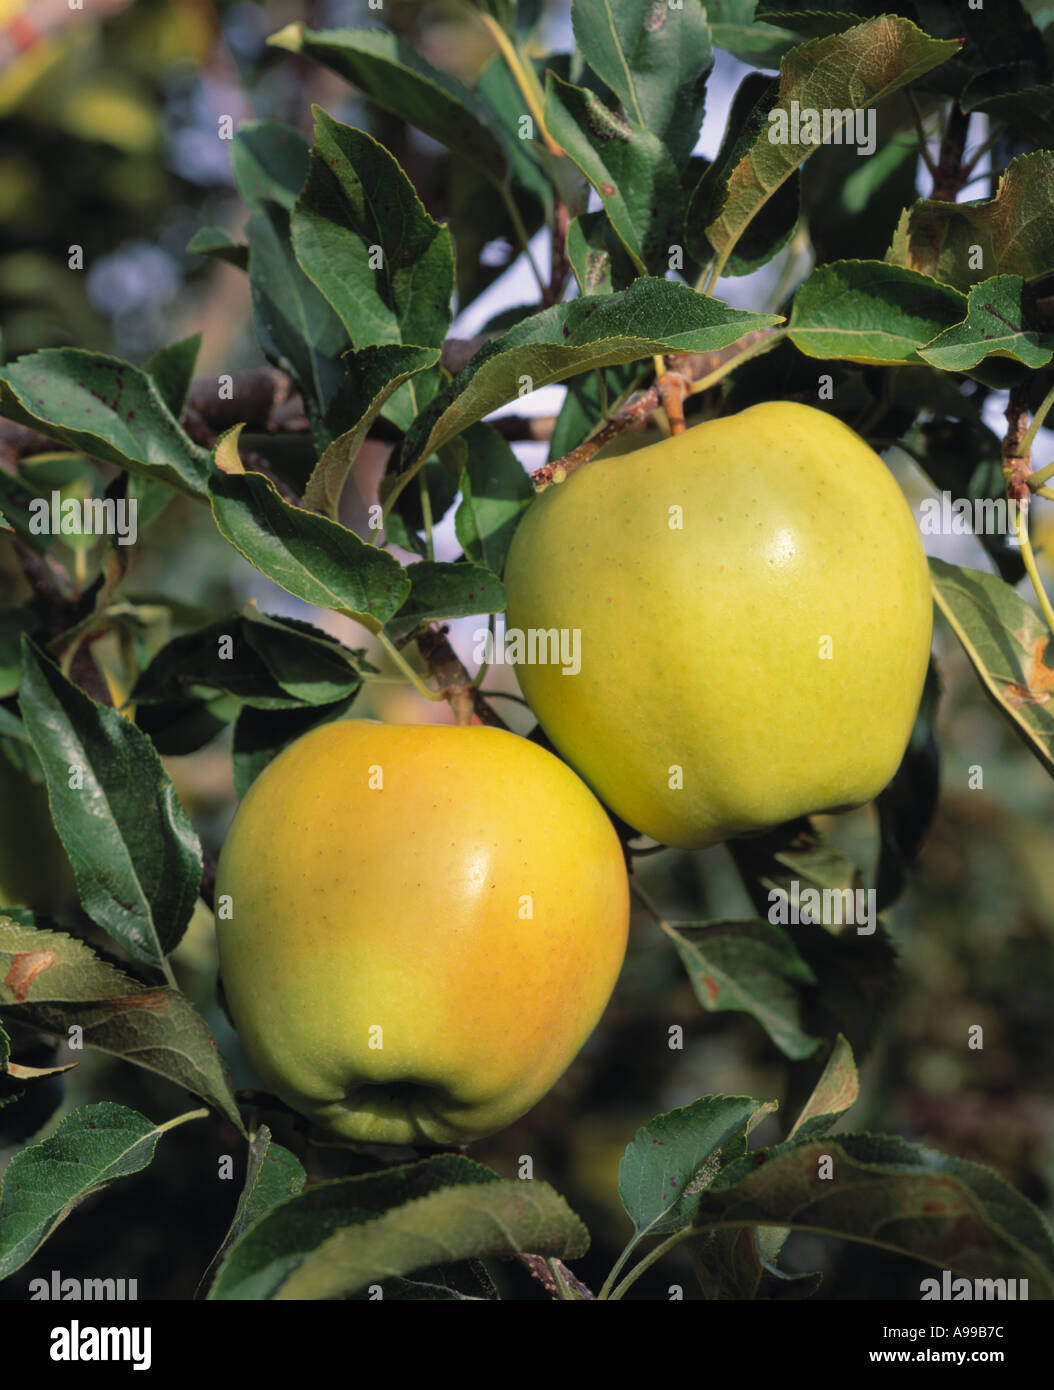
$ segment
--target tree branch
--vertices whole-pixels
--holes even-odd
[[[474,714],[485,725],[505,729],[509,727],[490,705],[482,693],[474,684],[467,670],[450,645],[447,634],[449,629],[445,626],[432,625],[416,638],[418,649],[427,666],[436,688],[448,702],[455,714],[458,724],[469,725]]]
[[[520,1253],[517,1257],[532,1276],[539,1281],[553,1297],[559,1297],[559,1287],[549,1267],[549,1260],[540,1255],[528,1253]],[[574,1275],[562,1261],[553,1257],[552,1262],[558,1268],[561,1276],[572,1291],[584,1300],[595,1300],[596,1296],[585,1284]]]
[[[554,483],[559,483],[593,457],[606,444],[623,432],[640,426],[660,404],[666,408],[673,433],[679,433],[684,429],[683,400],[695,381],[709,387],[706,378],[715,376],[735,358],[754,355],[763,340],[783,331],[776,328],[765,328],[750,333],[723,349],[710,353],[688,354],[671,354],[666,357],[667,371],[651,387],[632,400],[589,438],[561,458],[534,471],[530,476],[537,492]]]
[[[940,201],[955,202],[968,176],[963,159],[970,116],[962,111],[958,101],[953,101],[950,110],[939,153],[931,198]]]

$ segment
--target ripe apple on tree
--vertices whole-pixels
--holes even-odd
[[[609,818],[583,782],[560,760],[527,739],[491,727],[402,726],[348,719],[306,733],[265,769],[246,795],[223,847],[215,886],[220,967],[229,1009],[246,1050],[269,1086],[293,1108],[347,1139],[392,1144],[459,1145],[506,1126],[534,1105],[563,1073],[596,1024],[611,994],[624,956],[629,914],[627,877],[622,851]]]
[[[765,829],[804,814],[843,810],[865,803],[884,788],[900,764],[919,704],[930,650],[932,609],[927,561],[910,508],[884,463],[859,436],[830,414],[798,403],[771,402],[699,425],[625,457],[595,458],[532,501],[514,535],[505,574],[510,629],[581,629],[581,670],[572,677],[556,665],[518,665],[520,687],[549,738],[606,804],[633,827],[668,845],[690,848]]]

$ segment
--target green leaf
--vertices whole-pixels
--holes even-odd
[[[811,1140],[830,1132],[834,1125],[859,1099],[859,1079],[851,1048],[845,1038],[839,1035],[822,1074],[805,1106],[800,1113],[787,1138]]]
[[[75,348],[43,349],[0,368],[0,414],[67,444],[70,448],[143,477],[160,479],[177,491],[200,498],[205,492],[209,454],[191,441],[173,415],[152,377],[145,371],[112,357]]]
[[[284,747],[315,727],[343,716],[351,706],[354,696],[327,705],[301,706],[286,710],[264,709],[247,706],[241,709],[235,722],[233,740],[233,776],[235,792],[239,799],[243,799],[253,781]]]
[[[6,699],[17,691],[21,676],[21,634],[32,629],[36,626],[37,618],[27,606],[0,611],[0,699]],[[0,717],[0,734],[10,733],[7,723],[8,718],[21,730],[21,725],[5,710]]]
[[[961,318],[966,310],[966,298],[951,287],[916,272],[879,261],[844,261],[817,267],[795,294],[787,333],[796,347],[810,357],[833,358],[868,364],[893,365],[920,361],[920,349]]]
[[[635,278],[635,269],[626,249],[617,236],[606,213],[592,212],[576,217],[569,225],[566,242],[567,256],[582,295],[608,294],[626,288]]]
[[[815,977],[783,927],[760,919],[703,924],[669,923],[666,928],[689,975],[697,999],[708,1012],[742,1010],[755,1018],[785,1055],[795,1059],[812,1055],[820,1041],[805,1030],[802,1023],[801,986],[815,983]]]
[[[789,30],[754,19],[757,0],[708,0],[706,7],[713,45],[730,53],[743,62],[757,67],[776,68],[783,54],[798,42]]]
[[[268,479],[255,473],[233,474],[217,472],[210,481],[209,492],[217,526],[226,539],[254,566],[289,593],[317,606],[335,609],[376,632],[399,609],[409,593],[410,583],[395,557],[364,542],[341,524],[285,502]]]
[[[1048,771],[1054,774],[1054,712],[1050,703],[1054,686],[1054,671],[1044,661],[1050,634],[1038,612],[998,576],[956,566],[932,557],[929,561],[935,601],[962,645],[990,699]]]
[[[653,0],[572,0],[572,21],[576,43],[587,63],[618,97],[629,119],[663,140],[679,164],[687,161],[696,142],[703,117],[706,79],[713,64],[706,10],[698,0],[685,0],[681,6],[656,5]]]
[[[685,221],[685,240],[690,255],[702,265],[716,252],[705,231],[720,214],[729,196],[728,181],[757,140],[771,128],[767,115],[778,99],[778,81],[753,72],[745,77],[734,95],[723,141],[714,160],[704,171],[689,200]],[[799,219],[800,183],[796,170],[775,192],[739,238],[723,269],[724,276],[747,275],[765,264],[787,244]]]
[[[374,1245],[382,1245],[392,1229],[382,1223],[388,1212],[431,1215],[429,1247],[420,1260],[393,1258],[391,1265],[363,1280],[365,1284],[435,1264],[440,1259],[467,1257],[448,1253],[443,1213],[422,1207],[422,1201],[444,1190],[463,1191],[473,1198],[495,1184],[504,1194],[508,1186],[491,1170],[464,1157],[446,1154],[375,1173],[308,1186],[303,1193],[275,1207],[239,1240],[228,1254],[209,1294],[210,1299],[267,1299],[287,1291],[290,1281],[315,1251],[324,1250],[330,1238],[341,1233],[355,1241],[363,1255]],[[515,1184],[515,1192],[522,1198],[533,1184]],[[400,1232],[395,1232],[388,1253],[395,1256]],[[492,1236],[501,1240],[501,1232],[491,1224]],[[457,1221],[450,1221],[451,1235],[457,1233]]]
[[[535,314],[479,350],[461,372],[445,387],[411,428],[396,465],[400,488],[415,472],[421,461],[469,426],[518,395],[525,377],[533,390],[592,368],[611,366],[669,352],[710,352],[729,345],[748,332],[779,322],[779,316],[750,314],[731,309],[722,302],[696,294],[685,285],[644,276],[622,293],[578,298]]]
[[[200,1282],[205,1283],[212,1269],[219,1263],[242,1234],[281,1202],[300,1193],[305,1186],[306,1172],[294,1154],[275,1142],[267,1125],[261,1123],[249,1146],[245,1180],[231,1224],[220,1247]]]
[[[962,204],[923,199],[905,212],[886,260],[903,265],[963,289],[992,275],[1017,275],[1032,283],[1054,273],[1054,151],[1041,150],[1014,160],[1002,174],[993,200]]]
[[[800,1300],[810,1297],[822,1284],[823,1276],[819,1272],[791,1275],[778,1269],[762,1258],[758,1239],[767,1233],[750,1226],[741,1226],[703,1232],[683,1242],[691,1260],[705,1300]]]
[[[0,916],[0,1008],[11,1018],[42,1031],[66,1036],[71,1026],[82,1027],[84,1044],[156,1073],[200,1096],[241,1131],[243,1125],[223,1062],[207,1026],[183,993],[173,988],[149,988],[98,957],[85,943],[62,933],[37,929]]]
[[[335,519],[346,477],[377,415],[403,384],[418,374],[438,365],[441,355],[439,349],[386,344],[363,348],[344,357],[346,374],[327,410],[325,424],[333,439],[315,465],[304,492],[304,506],[324,511]]]
[[[919,356],[941,370],[963,373],[969,372],[988,356],[1009,358],[1036,370],[1048,365],[1054,356],[1054,334],[1040,332],[1034,326],[1034,297],[1027,291],[1023,278],[1015,275],[999,275],[971,287],[966,315],[963,321],[950,327],[919,351]]]
[[[409,122],[498,181],[504,178],[506,161],[502,143],[489,126],[489,111],[468,87],[436,68],[390,33],[379,29],[351,28],[314,31],[294,22],[269,38],[269,44],[309,57],[327,67],[352,84],[374,103]]]
[[[723,1167],[746,1151],[746,1136],[760,1109],[766,1113],[774,1107],[761,1106],[751,1097],[706,1096],[688,1105],[653,1118],[635,1134],[619,1164],[619,1192],[622,1204],[635,1226],[635,1239],[673,1232],[691,1224],[702,1191],[711,1184]]]
[[[389,151],[364,132],[338,122],[314,106],[315,136],[307,181],[292,213],[292,247],[301,266],[339,315],[355,348],[389,343],[441,347],[449,326],[454,264],[449,230],[429,217],[410,182]]]
[[[208,226],[198,230],[187,245],[187,252],[211,257],[231,264],[243,270],[247,270],[249,259],[249,249],[246,243],[236,241],[224,228]]]
[[[339,1230],[306,1257],[274,1296],[282,1300],[318,1300],[347,1296],[393,1274],[401,1275],[434,1263],[438,1255],[446,1263],[489,1256],[510,1257],[524,1251],[566,1259],[582,1256],[589,1245],[585,1226],[547,1182],[511,1180],[477,1185],[448,1186],[388,1211],[366,1225]]]
[[[483,69],[477,80],[475,90],[482,105],[487,111],[489,123],[502,140],[511,176],[531,198],[540,212],[550,213],[553,200],[553,187],[547,174],[543,147],[537,140],[522,139],[520,135],[520,120],[527,112],[524,98],[515,78],[501,54],[495,54]],[[482,208],[475,208],[477,219],[481,216]],[[463,161],[455,160],[455,170]],[[544,70],[539,83],[544,82]]]
[[[897,974],[896,957],[881,919],[869,935],[804,920],[784,928],[816,981],[816,986],[803,989],[803,1027],[812,1035],[830,1039],[844,1032],[858,1058],[864,1056],[876,1038],[882,1018],[892,1002]],[[820,892],[821,916],[826,892],[834,918],[840,905],[844,916],[845,892],[862,890],[864,881],[855,863],[825,843],[808,819],[802,818],[757,836],[731,841],[727,844],[757,912],[767,919],[783,915],[781,905],[808,888]]]
[[[499,612],[505,609],[505,591],[500,579],[489,569],[468,561],[450,562],[435,562],[423,560],[406,567],[405,572],[410,581],[410,594],[400,611],[385,624],[385,631],[392,641],[401,642],[428,623],[436,620]]]
[[[45,773],[52,818],[71,862],[84,910],[138,961],[159,968],[180,939],[194,909],[202,872],[201,848],[192,825],[152,744],[143,732],[115,711],[99,704],[67,680],[27,637],[23,637],[23,676],[18,706]],[[71,787],[75,771],[80,781]]]
[[[778,97],[773,108],[788,120],[787,140],[780,142],[780,121],[774,121],[759,135],[732,172],[720,214],[704,229],[721,262],[729,255],[751,220],[815,147],[790,126],[791,102],[797,102],[800,111],[836,112],[869,110],[890,94],[932,70],[958,52],[959,42],[933,40],[906,19],[882,15],[840,33],[810,41],[791,50],[781,61]]]
[[[303,135],[295,127],[272,121],[243,123],[239,128],[232,144],[231,157],[232,171],[241,199],[252,207],[259,207],[269,202],[276,203],[287,211],[291,211],[308,172],[308,147]]]
[[[137,704],[162,702],[202,696],[198,687],[208,687],[211,692],[231,694],[244,703],[260,709],[287,709],[307,705],[323,705],[351,696],[362,682],[348,652],[321,630],[286,619],[271,617],[251,611],[226,614],[201,628],[173,639],[158,652],[137,682],[131,698]]]
[[[758,0],[755,12],[759,19],[785,25],[800,35],[813,37],[839,33],[865,19],[882,13],[882,6],[879,0]],[[901,0],[899,8],[905,18],[918,22],[917,5],[911,0]]]
[[[964,112],[982,111],[994,121],[1007,124],[1033,142],[1049,146],[1054,143],[1054,83],[1037,83],[1033,64],[1020,63],[996,67],[976,74],[964,87],[960,97],[960,106]]]
[[[296,262],[290,238],[290,213],[275,203],[268,201],[251,214],[247,227],[250,285],[255,329],[262,351],[276,365],[291,375],[302,395],[309,417],[316,428],[341,380],[344,371],[338,359],[351,344],[339,316]]]
[[[970,1278],[1028,1277],[1031,1297],[1054,1298],[1054,1239],[1040,1211],[989,1169],[884,1135],[842,1134],[789,1142],[749,1154],[723,1170],[701,1195],[694,1223],[700,1229],[744,1225],[781,1226],[855,1240],[907,1255]],[[830,1180],[820,1177],[825,1159],[834,1167]]]
[[[682,212],[680,179],[672,156],[657,136],[610,110],[593,91],[564,82],[549,71],[546,92],[545,120],[550,133],[593,186],[613,227],[639,272],[661,273],[668,267],[671,245],[679,244]]]
[[[15,1153],[0,1182],[0,1280],[25,1264],[78,1203],[116,1179],[141,1171],[151,1163],[159,1136],[184,1118],[158,1126],[128,1107],[107,1102],[80,1107],[65,1117],[53,1137]]]
[[[470,427],[461,437],[467,448],[467,459],[460,476],[459,489],[462,499],[455,515],[455,531],[457,539],[469,559],[485,566],[499,576],[503,573],[505,560],[518,519],[534,494],[528,475],[509,445],[493,427],[481,423]]]
[[[165,404],[175,419],[180,420],[183,414],[192,384],[194,371],[202,341],[202,333],[197,334],[157,350],[146,363],[143,369],[153,380]]]

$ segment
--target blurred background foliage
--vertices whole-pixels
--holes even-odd
[[[0,48],[0,329],[6,358],[44,346],[80,345],[143,361],[160,345],[203,332],[199,372],[231,371],[263,361],[252,337],[246,279],[236,268],[187,253],[186,244],[201,225],[221,226],[238,239],[244,213],[233,192],[226,145],[215,137],[219,118],[284,120],[309,133],[311,102],[369,130],[395,153],[435,217],[451,217],[470,192],[451,181],[447,154],[394,118],[364,107],[337,77],[265,45],[267,35],[296,19],[317,28],[382,20],[438,64],[471,81],[493,53],[466,7],[385,0],[381,17],[365,1],[107,0],[84,10],[0,0],[0,28],[7,36],[19,15],[54,25],[19,55]],[[942,693],[937,724],[942,780],[937,820],[889,922],[901,969],[882,1037],[862,1063],[862,1097],[843,1127],[887,1131],[990,1165],[1050,1214],[1054,1200],[1054,856],[1050,779],[992,710],[951,633],[938,625],[935,649]],[[596,1288],[630,1232],[616,1195],[617,1165],[628,1138],[652,1115],[710,1092],[786,1098],[792,1067],[748,1016],[702,1013],[670,944],[647,917],[636,915],[624,976],[600,1029],[554,1091],[517,1125],[474,1147],[474,1156],[512,1177],[530,1154],[534,1176],[553,1182],[592,1229],[593,1249],[575,1270]],[[188,1297],[223,1236],[240,1187],[243,1148],[231,1127],[215,1117],[168,1135],[150,1169],[84,1204],[19,1274],[0,1285],[0,1299],[25,1299],[29,1280],[42,1273],[138,1278],[140,1298]],[[216,613],[257,597],[268,611],[298,613],[300,608],[237,559],[204,510],[177,498],[137,554],[129,587],[138,598],[157,592]],[[11,1148],[76,1105],[106,1096],[161,1120],[188,1107],[186,1094],[143,1071],[89,1051],[68,1076],[37,1085],[32,1101],[0,1112],[0,1168]],[[753,915],[725,848],[695,854],[667,851],[639,862],[642,879],[672,921]],[[788,1266],[826,1271],[822,1297],[917,1298],[923,1266],[862,1247],[795,1234],[787,1246]],[[198,752],[165,760],[208,851],[217,853],[234,807],[228,729]],[[205,1015],[242,1088],[257,1084],[218,1003],[211,915],[202,904],[173,962],[180,982]],[[364,1170],[371,1162],[308,1141],[295,1118],[267,1114],[279,1140],[299,1152],[314,1177]],[[822,824],[829,841],[874,874],[878,818],[867,808]],[[447,717],[409,691],[373,685],[358,699],[355,714],[398,721]],[[0,841],[17,820],[39,814],[32,785],[5,768]],[[39,865],[55,883],[50,907],[58,919],[78,921],[61,860],[51,860],[42,823]],[[695,1288],[688,1264],[675,1256],[640,1279],[636,1297],[664,1297],[671,1282]],[[7,603],[25,597],[4,540],[0,580]],[[504,1293],[542,1295],[519,1268],[507,1268]],[[22,1061],[45,1065],[51,1049],[14,1037]],[[770,1142],[787,1131],[793,1112],[766,1120],[757,1142]],[[963,537],[962,563],[990,568],[977,542]],[[501,702],[513,726],[526,733],[533,722],[518,706]],[[2,885],[17,896],[17,865],[4,861],[0,843]],[[331,616],[331,629],[356,646],[362,632]],[[139,639],[156,651],[170,635],[165,623]],[[67,258],[73,245],[84,247],[84,272],[71,274]],[[984,1050],[965,1049],[967,1029],[983,1026]],[[223,1154],[235,1155],[235,1180],[217,1178]],[[515,691],[506,667],[489,684]],[[566,24],[566,5],[552,4],[552,22]],[[683,1028],[683,1048],[668,1046],[673,1026]],[[984,790],[968,785],[979,765]]]

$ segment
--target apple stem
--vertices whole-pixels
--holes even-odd
[[[1015,531],[1023,561],[1037,598],[1040,608],[1049,628],[1054,634],[1054,609],[1048,596],[1036,563],[1034,552],[1028,534],[1028,511],[1019,505],[1015,513]]]

